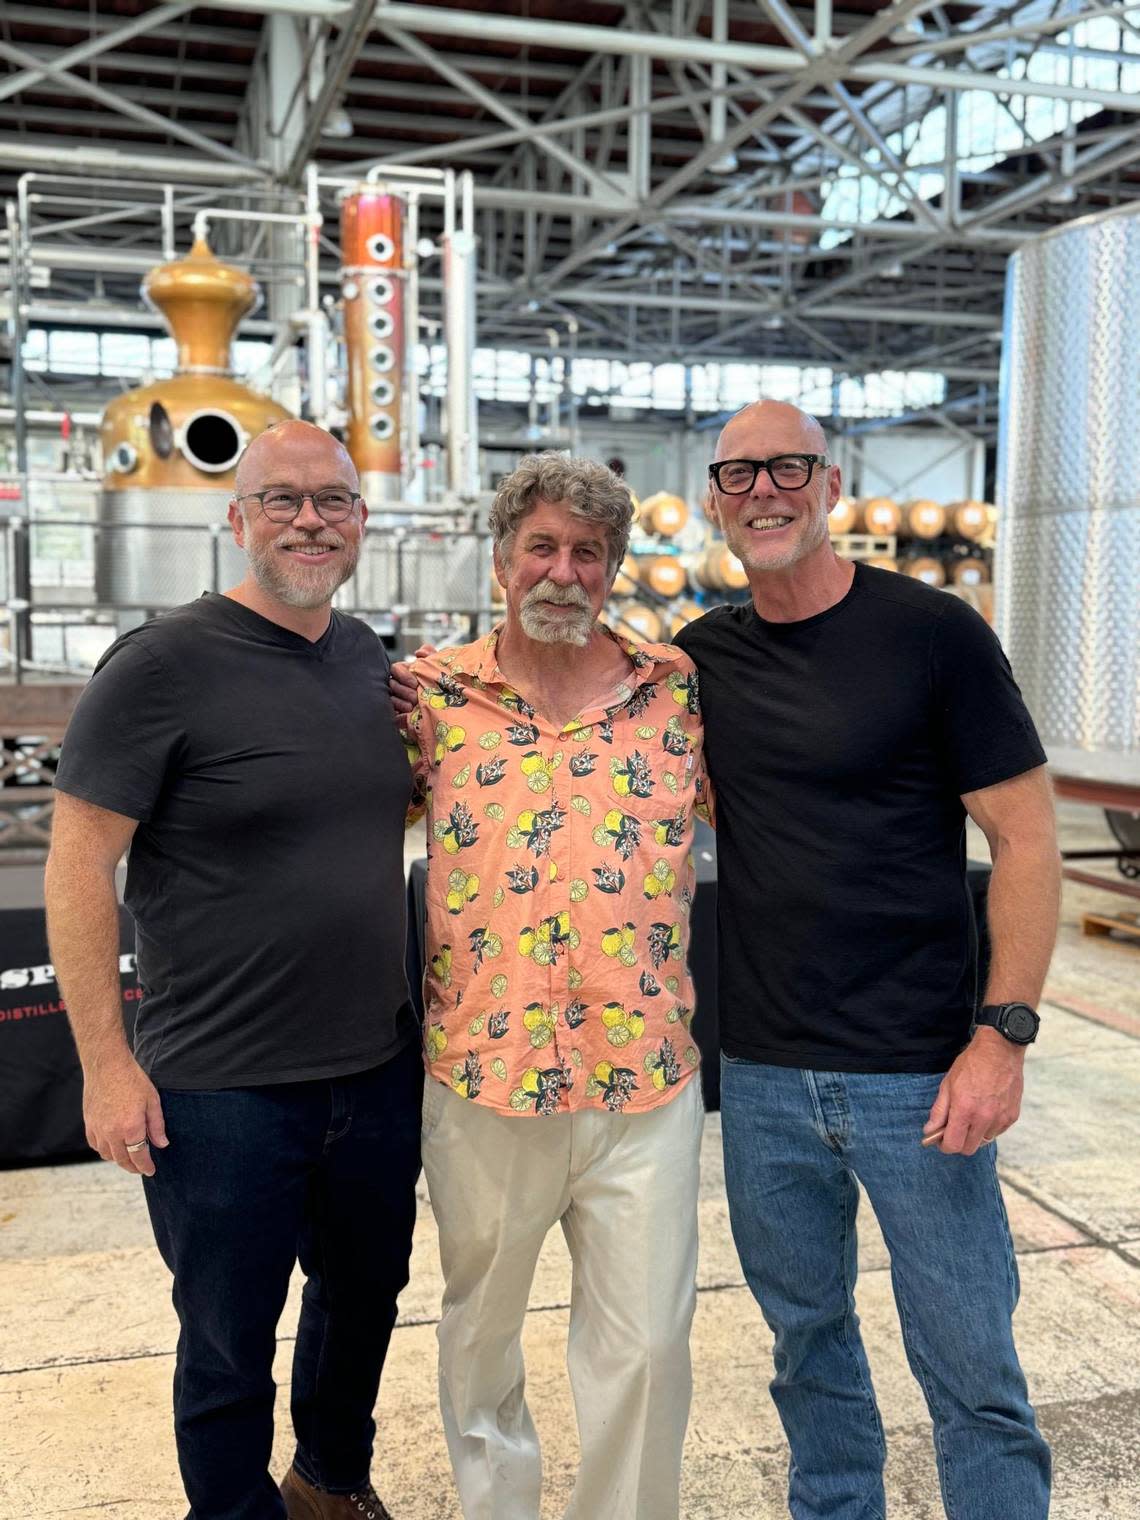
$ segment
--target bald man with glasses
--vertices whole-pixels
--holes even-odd
[[[77,707],[63,746],[46,887],[51,945],[84,1069],[84,1115],[91,1146],[143,1183],[157,1244],[172,1274],[180,1331],[174,1387],[175,1434],[191,1520],[391,1520],[370,1482],[376,1391],[408,1266],[415,1209],[422,1089],[418,1034],[403,971],[403,837],[412,780],[389,705],[387,656],[368,626],[331,608],[333,593],[354,571],[367,513],[351,458],[328,432],[290,420],[257,437],[240,460],[228,521],[248,563],[242,583],[224,594],[208,594],[126,634],[105,654]],[[294,1461],[279,1490],[268,1471],[273,1437],[275,1331],[297,1259],[307,1276],[293,1360]],[[124,1039],[118,991],[115,865],[129,850],[126,901],[136,921],[141,1000],[132,1050]]]
[[[910,578],[837,557],[827,527],[841,484],[819,422],[793,406],[766,400],[744,408],[723,427],[710,471],[712,512],[748,575],[749,601],[714,609],[675,638],[699,669],[707,766],[716,797],[722,1126],[730,1219],[745,1276],[775,1336],[773,1396],[790,1444],[789,1507],[794,1520],[865,1520],[884,1515],[885,1438],[855,1313],[856,1214],[862,1185],[884,1233],[907,1354],[931,1413],[944,1506],[952,1520],[1044,1520],[1049,1507],[1050,1453],[1035,1421],[1011,1333],[1018,1277],[990,1142],[1018,1119],[1026,1048],[1032,1040],[1057,921],[1059,865],[1044,754],[999,644],[981,618],[960,600]],[[982,827],[995,859],[988,897],[992,968],[976,1009],[974,931],[965,872],[966,815]]]

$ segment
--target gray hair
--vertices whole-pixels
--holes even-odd
[[[620,476],[598,461],[548,451],[524,456],[513,471],[500,483],[490,512],[489,523],[494,545],[504,559],[508,559],[521,523],[540,502],[553,503],[569,502],[571,514],[603,525],[609,545],[608,570],[612,577],[626,554],[634,511],[630,490]]]

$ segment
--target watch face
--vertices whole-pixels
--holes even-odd
[[[1037,1019],[1028,1007],[1021,1005],[1011,1005],[1005,1010],[1004,1023],[1006,1032],[1015,1040],[1028,1041],[1033,1038],[1037,1027]]]

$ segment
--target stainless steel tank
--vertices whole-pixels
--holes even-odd
[[[1096,781],[1140,785],[1140,206],[1133,205],[1065,225],[1022,246],[1010,259],[1006,290],[999,440],[996,626],[1056,771]]]

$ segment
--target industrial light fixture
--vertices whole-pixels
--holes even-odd
[[[915,15],[909,17],[889,33],[889,40],[899,45],[906,45],[925,37],[926,31],[921,17]]]
[[[884,264],[879,271],[880,276],[885,279],[900,279],[903,275],[903,266],[900,260],[894,259]]]
[[[337,139],[346,139],[352,137],[354,132],[353,123],[342,103],[333,108],[326,117],[321,127],[321,137]]]
[[[782,329],[784,325],[784,319],[778,314],[773,314],[763,319],[761,326],[767,330],[777,331]]]
[[[739,162],[735,152],[729,151],[708,165],[708,172],[719,175],[725,175],[735,172],[739,166]]]

